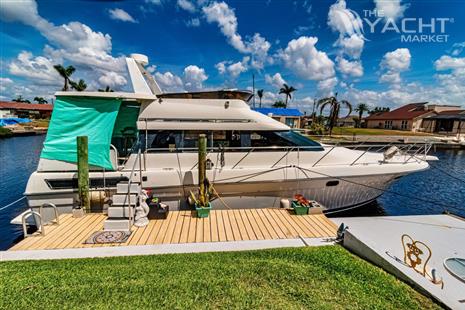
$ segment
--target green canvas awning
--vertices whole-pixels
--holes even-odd
[[[89,164],[111,170],[114,169],[110,160],[110,146],[113,130],[121,103],[121,99],[109,98],[67,97],[58,97],[55,103],[43,150],[42,149],[41,158],[77,163],[76,136],[88,136],[89,150]]]

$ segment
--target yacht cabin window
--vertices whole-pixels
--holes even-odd
[[[308,147],[300,150],[319,151],[323,150],[320,144],[304,136],[292,131],[279,131],[275,132],[269,131],[221,131],[223,130],[205,132],[206,131],[157,130],[159,131],[148,131],[147,140],[145,142],[145,131],[140,131],[140,142],[144,149],[147,144],[147,152],[196,152],[198,145],[198,134],[205,133],[207,136],[207,148],[213,148],[225,147],[227,151],[247,151],[247,148],[260,148],[255,151],[267,151],[266,147],[281,147],[285,148],[292,147]]]

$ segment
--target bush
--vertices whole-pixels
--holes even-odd
[[[8,137],[12,135],[12,134],[11,130],[10,130],[6,128],[0,127],[0,137]]]

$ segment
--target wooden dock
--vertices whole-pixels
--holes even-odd
[[[215,210],[211,211],[210,217],[201,219],[194,217],[192,211],[170,211],[166,220],[151,220],[147,226],[140,228],[134,227],[128,240],[123,243],[101,244],[84,244],[93,232],[103,230],[103,223],[106,218],[103,214],[88,213],[82,218],[73,218],[70,214],[60,215],[60,225],[45,225],[45,236],[37,235],[26,238],[9,249],[10,251],[21,250],[60,249],[117,246],[126,246],[187,243],[256,240],[263,240],[305,238],[316,238],[335,237],[337,228],[335,224],[329,220],[322,214],[297,216],[284,209],[237,209],[233,210]]]

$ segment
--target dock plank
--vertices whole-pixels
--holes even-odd
[[[212,210],[209,217],[200,219],[194,216],[191,211],[172,211],[168,213],[167,219],[150,220],[148,225],[144,227],[132,227],[132,233],[126,242],[122,243],[102,244],[83,244],[91,234],[102,229],[106,216],[102,214],[87,214],[81,218],[74,218],[69,214],[60,216],[60,225],[46,226],[46,236],[37,235],[27,238],[14,245],[10,250],[56,249],[73,248],[85,248],[119,246],[136,245],[153,245],[158,244],[230,241],[277,239],[305,237],[335,237],[337,226],[326,218],[325,214],[320,214],[299,216],[291,215],[287,210],[271,208],[269,209],[244,209]]]

